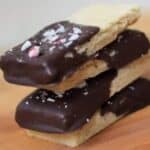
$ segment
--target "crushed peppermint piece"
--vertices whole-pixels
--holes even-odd
[[[42,103],[45,103],[45,99],[44,100],[43,98]]]
[[[48,39],[50,43],[56,41],[59,37],[60,36],[56,35],[52,37],[48,37],[47,39]]]
[[[32,43],[29,41],[27,41],[22,45],[21,50],[21,51],[25,51],[26,50],[32,46]]]
[[[63,93],[57,93],[59,92],[55,93],[56,94],[58,98],[62,98],[63,97]]]
[[[28,56],[31,58],[39,56],[40,52],[40,47],[39,46],[36,46],[32,47],[29,51]]]
[[[47,101],[50,102],[54,103],[55,101],[55,99],[53,99],[49,97],[48,99],[47,97]]]
[[[64,39],[60,39],[61,44],[62,43],[65,43],[66,41],[65,37]]]
[[[86,91],[82,94],[86,96],[88,95],[88,91]]]
[[[114,50],[108,55],[111,57],[115,56],[116,55],[116,51]]]
[[[77,28],[78,27],[73,27],[73,32],[76,34],[81,34],[82,33],[81,29]]]
[[[43,36],[46,37],[51,37],[56,35],[56,31],[54,29],[50,29],[52,30],[49,30],[45,32],[44,32]]]
[[[20,64],[21,63],[24,61],[20,58],[17,58],[17,60]]]
[[[70,42],[64,43],[64,46],[67,47],[71,45],[72,43],[72,41],[68,41]]]
[[[29,101],[26,101],[25,104],[28,105],[29,103]]]
[[[133,91],[135,90],[135,87],[134,86],[130,86],[129,89]]]
[[[50,53],[51,52],[57,47],[53,46],[49,48]]]
[[[74,57],[73,53],[69,52],[67,53],[66,53],[64,57],[67,58],[73,58]]]
[[[58,25],[59,27],[56,31],[56,33],[61,33],[65,32],[65,29],[63,25],[59,24]]]
[[[86,119],[87,124],[90,120],[89,118],[86,118]]]
[[[65,107],[66,110],[68,107],[68,105],[67,104],[64,105]]]
[[[114,104],[110,101],[108,101],[107,104],[111,105]]]
[[[79,88],[83,88],[87,86],[87,85],[86,81],[85,81],[81,83],[76,87]]]
[[[79,35],[77,34],[72,34],[68,40],[71,41],[77,40],[79,37]]]

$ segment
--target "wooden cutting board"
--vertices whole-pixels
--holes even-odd
[[[69,150],[70,148],[64,146],[41,140],[29,137],[25,134],[24,130],[18,127],[14,120],[15,107],[22,98],[33,90],[33,88],[11,85],[5,82],[2,77],[2,73],[0,71],[0,150],[61,150]],[[75,149],[80,150],[150,150],[150,106],[121,120],[116,123],[91,139],[88,142]],[[145,31],[150,32],[150,15],[143,15],[146,16],[142,18],[136,26]],[[147,75],[150,76],[150,73]]]

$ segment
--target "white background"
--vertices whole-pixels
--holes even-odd
[[[32,34],[34,33],[40,29],[44,26],[47,25],[52,22],[58,20],[63,20],[63,18],[68,16],[73,12],[82,7],[84,7],[87,5],[98,3],[102,3],[103,2],[108,3],[112,2],[113,3],[134,3],[142,5],[143,11],[146,10],[150,9],[150,0],[0,0],[0,47],[3,48],[8,48],[15,45],[20,42],[24,40]]]

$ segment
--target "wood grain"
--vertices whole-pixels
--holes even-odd
[[[29,137],[25,134],[23,129],[19,128],[15,122],[14,119],[15,108],[17,104],[22,98],[33,90],[33,88],[17,86],[9,84],[4,81],[2,77],[2,73],[0,71],[0,150],[61,150],[69,150],[70,148],[45,141]],[[148,107],[121,120],[116,123],[91,139],[88,142],[75,149],[80,150],[118,150],[150,150],[150,108]],[[139,28],[148,33],[150,33],[150,15],[144,14],[142,18],[134,27]],[[146,76],[150,76],[149,72]]]

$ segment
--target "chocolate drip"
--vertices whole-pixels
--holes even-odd
[[[102,116],[108,112],[112,112],[119,116],[120,115],[130,113],[138,110],[150,104],[150,81],[143,79],[139,79],[119,93],[117,94],[106,102],[109,96],[109,89],[110,83],[115,76],[115,72],[108,72],[104,74],[99,76],[93,80],[89,80],[87,86],[81,89],[73,89],[67,92],[63,95],[57,95],[51,92],[44,90],[38,90],[34,92],[29,96],[27,97],[18,105],[16,113],[16,120],[21,127],[38,131],[50,133],[64,133],[73,131],[83,126],[93,115],[96,111],[100,109]]]
[[[129,63],[142,55],[147,53],[149,49],[150,44],[146,36],[141,32],[133,30],[127,30],[120,34],[117,39],[112,43],[92,56],[88,56],[84,53],[78,53],[79,49],[76,48],[81,44],[88,42],[99,30],[97,27],[92,27],[79,25],[65,21],[66,22],[60,22],[49,26],[42,30],[37,34],[26,42],[16,47],[11,51],[7,52],[5,56],[1,56],[0,65],[4,72],[5,79],[9,82],[26,85],[31,85],[36,86],[40,85],[60,82],[72,74],[83,64],[89,60],[97,59],[101,59],[107,62],[109,67],[117,69]]]
[[[150,45],[149,40],[145,37],[144,33],[134,30],[126,30],[126,31],[122,33],[118,36],[117,40],[113,42],[98,53],[97,52],[96,58],[101,59],[107,62],[109,68],[113,68],[118,69],[126,65],[132,61],[138,58],[142,55],[147,53],[150,47]]]
[[[85,87],[81,88],[72,89],[66,92],[62,95],[59,94],[57,95],[52,92],[46,90],[42,90],[42,89],[36,91],[22,101],[17,108],[16,116],[16,120],[19,124],[22,127],[40,131],[47,132],[53,132],[62,133],[72,131],[79,128],[84,124],[86,123],[87,119],[91,118],[91,117],[100,106],[105,101],[109,98],[110,90],[109,92],[111,82],[117,74],[115,70],[111,70],[109,71],[104,73],[94,78],[87,80]]]
[[[139,79],[129,86],[123,90],[119,93],[117,94],[108,101],[103,104],[102,107],[101,111],[102,115],[103,115],[108,112],[112,112],[116,114],[118,116],[126,113],[130,113],[136,111],[141,108],[146,107],[144,106],[150,105],[150,81],[149,81],[145,79]]]

